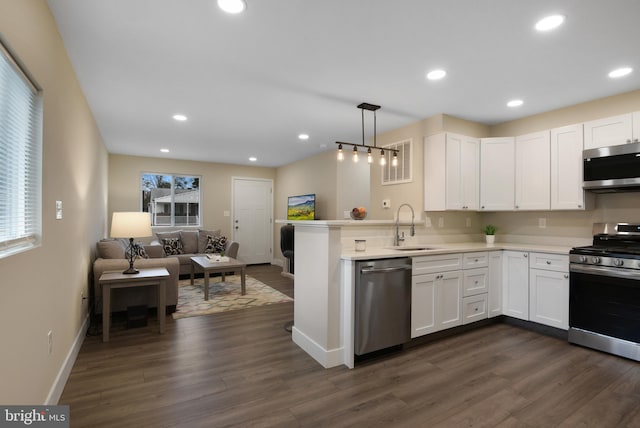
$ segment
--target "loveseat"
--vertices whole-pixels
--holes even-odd
[[[95,307],[96,313],[102,313],[102,290],[98,282],[101,275],[107,271],[124,271],[129,267],[129,263],[125,256],[126,249],[129,243],[127,239],[103,239],[97,243],[97,257],[93,264]],[[146,245],[139,251],[139,255],[133,264],[137,268],[150,268],[165,267],[169,273],[169,277],[166,283],[166,304],[168,313],[174,312],[178,301],[178,285],[180,270],[180,263],[176,257],[164,257],[161,246]],[[125,311],[129,306],[145,305],[154,309],[157,305],[157,287],[133,287],[113,290],[111,298],[111,312]]]
[[[174,257],[178,259],[180,267],[179,271],[180,275],[189,275],[191,272],[191,257],[196,256],[203,256],[209,253],[219,253],[224,252],[226,256],[233,258],[237,258],[239,244],[234,241],[228,240],[221,234],[220,230],[208,231],[210,230],[197,229],[199,230],[183,230],[168,232],[160,232],[156,233],[157,239],[151,242],[151,246],[156,248],[154,254],[158,251],[157,248],[161,248],[162,255],[165,257]]]

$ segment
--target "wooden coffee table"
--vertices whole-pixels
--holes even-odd
[[[139,273],[135,274],[124,274],[120,271],[108,271],[103,273],[99,279],[99,283],[102,288],[103,312],[102,316],[103,320],[103,342],[109,342],[110,316],[110,308],[111,290],[115,288],[122,288],[142,286],[157,286],[157,313],[159,324],[159,334],[164,333],[165,329],[166,299],[166,280],[170,275],[166,268],[148,268],[144,269],[139,269]]]
[[[194,277],[196,265],[204,271],[204,299],[205,301],[209,300],[209,277],[210,273],[220,272],[222,276],[222,281],[226,280],[224,275],[228,272],[237,272],[239,269],[241,276],[241,294],[246,295],[246,284],[245,280],[246,272],[246,264],[243,263],[229,256],[228,261],[216,261],[205,256],[191,257],[192,264],[191,267],[190,282],[192,286],[194,283]]]

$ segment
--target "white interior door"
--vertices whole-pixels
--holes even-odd
[[[233,206],[232,227],[233,239],[239,243],[238,259],[248,264],[270,263],[272,258],[273,229],[272,218],[273,197],[272,192],[273,184],[272,180],[233,177]]]

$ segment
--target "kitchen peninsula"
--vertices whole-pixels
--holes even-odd
[[[545,254],[568,258],[569,245],[552,245],[509,243],[499,243],[492,245],[474,241],[469,235],[460,235],[466,242],[429,243],[429,236],[418,234],[410,245],[422,244],[433,249],[401,251],[387,248],[393,244],[394,222],[390,220],[369,220],[359,221],[339,220],[317,221],[295,221],[277,220],[278,224],[293,224],[295,228],[295,291],[293,341],[326,368],[343,365],[354,368],[354,297],[355,261],[401,257],[419,257],[437,255],[485,252],[489,253],[520,252],[526,257],[530,254]],[[500,264],[495,281],[502,301],[502,264]],[[366,239],[366,251],[355,251],[354,239]],[[401,227],[406,227],[408,223],[401,222]],[[474,238],[479,242],[481,234]]]

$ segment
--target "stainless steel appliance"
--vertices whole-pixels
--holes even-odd
[[[637,140],[633,143],[620,145],[586,150],[583,151],[583,176],[584,178],[583,189],[599,193],[640,191],[640,144]]]
[[[573,248],[570,252],[570,284],[569,327],[568,338],[570,342],[628,358],[640,361],[640,224],[620,223],[616,224],[598,223],[593,226],[593,246]]]
[[[355,355],[362,355],[405,343],[411,340],[411,258],[396,258],[356,262],[355,299]]]

